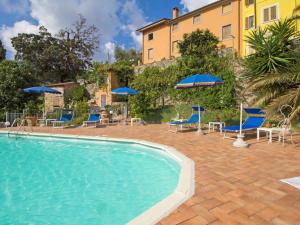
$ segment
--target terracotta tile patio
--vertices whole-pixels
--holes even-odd
[[[296,145],[288,144],[284,147],[276,142],[269,145],[264,137],[257,143],[255,137],[246,141],[252,145],[247,149],[237,149],[232,147],[232,140],[222,138],[219,133],[212,133],[202,136],[196,136],[195,132],[175,133],[168,132],[167,125],[125,126],[118,125],[105,128],[81,128],[59,129],[36,127],[33,131],[71,134],[92,135],[141,139],[160,143],[174,147],[195,161],[196,177],[196,194],[170,215],[162,220],[158,225],[202,225],[206,224],[215,225],[225,224],[232,225],[244,224],[249,225],[255,224],[262,225],[272,224],[277,225],[300,225],[300,190],[279,181],[281,179],[300,176],[300,136],[295,136]]]

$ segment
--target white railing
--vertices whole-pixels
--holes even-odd
[[[19,118],[15,119],[10,127],[8,132],[8,136],[10,135],[12,130],[11,129],[17,125],[19,121],[20,125],[14,133],[14,135],[18,136],[17,135],[20,133],[18,132],[25,131],[26,131],[25,124],[26,124],[26,120],[24,119]],[[32,128],[31,126],[31,130],[32,132]]]

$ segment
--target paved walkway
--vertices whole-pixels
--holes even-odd
[[[105,128],[76,128],[68,129],[34,128],[34,131],[89,135],[104,135],[112,137],[133,138],[147,140],[164,144],[174,147],[195,161],[196,169],[196,194],[165,219],[161,221],[158,225],[201,225],[208,224],[212,225],[227,224],[266,225],[270,224],[279,225],[293,224],[300,225],[300,190],[279,181],[281,179],[300,176],[300,137],[296,136],[296,145],[288,144],[284,147],[276,142],[269,145],[264,137],[257,143],[254,137],[247,142],[252,145],[247,149],[237,149],[232,147],[232,140],[223,140],[219,133],[212,133],[202,136],[196,136],[195,132],[175,133],[168,132],[167,125],[125,126],[118,125]]]

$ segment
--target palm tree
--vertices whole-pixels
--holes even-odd
[[[265,28],[260,28],[257,30],[252,32],[247,38],[247,40],[250,45],[255,51],[255,53],[247,57],[245,61],[246,72],[244,76],[246,82],[248,83],[246,91],[255,94],[253,101],[255,104],[268,105],[268,110],[272,112],[276,111],[284,104],[289,104],[293,106],[293,112],[290,119],[295,118],[300,112],[300,57],[299,44],[295,40],[299,38],[294,19],[289,19],[287,20],[279,21]]]
[[[295,20],[287,19],[282,21],[277,22],[269,26],[252,31],[246,38],[246,40],[255,53],[251,55],[246,58],[246,67],[250,69],[253,75],[258,75],[268,73],[278,73],[287,69],[291,63],[293,63],[296,57],[293,50],[295,46],[294,45],[293,41],[298,34],[296,28]]]
[[[293,18],[298,19],[300,18],[299,12],[300,14],[300,5],[298,5],[298,7],[297,5],[293,11]]]

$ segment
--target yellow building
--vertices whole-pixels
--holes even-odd
[[[251,31],[259,27],[262,27],[269,24],[282,19],[290,18],[294,15],[296,7],[300,5],[300,0],[244,0],[242,4],[243,5],[242,10],[243,23],[242,36],[242,57],[250,54],[254,51],[250,48],[245,40],[247,35],[249,35]]]
[[[178,42],[182,40],[185,33],[190,33],[198,29],[208,29],[218,37],[220,41],[220,47],[227,49],[234,49],[239,55],[244,56],[251,54],[253,52],[245,40],[250,31],[255,29],[260,26],[264,26],[280,19],[289,18],[296,14],[300,15],[300,9],[295,13],[295,8],[300,5],[300,0],[219,0],[215,2],[180,16],[178,8],[173,8],[172,19],[164,18],[137,30],[143,34],[142,58],[143,64],[147,64],[167,59],[171,59],[180,56],[177,46]],[[300,27],[299,21],[298,27]]]
[[[143,46],[142,53],[143,53],[142,60],[144,65],[165,59],[171,59],[180,56],[177,45],[179,41],[183,40],[183,35],[186,33],[190,33],[198,29],[208,29],[220,39],[220,47],[229,50],[233,49],[240,54],[241,52],[241,38],[242,22],[240,13],[242,9],[241,0],[220,0],[195,10],[183,15],[179,15],[179,11],[177,7],[173,8],[172,19],[164,18],[137,30],[143,34]]]
[[[112,94],[112,90],[120,87],[118,78],[117,77],[115,73],[112,69],[109,69],[107,72],[107,79],[106,84],[97,91],[96,90],[95,97],[95,104],[103,108],[107,105],[112,105],[117,100],[117,96]]]

